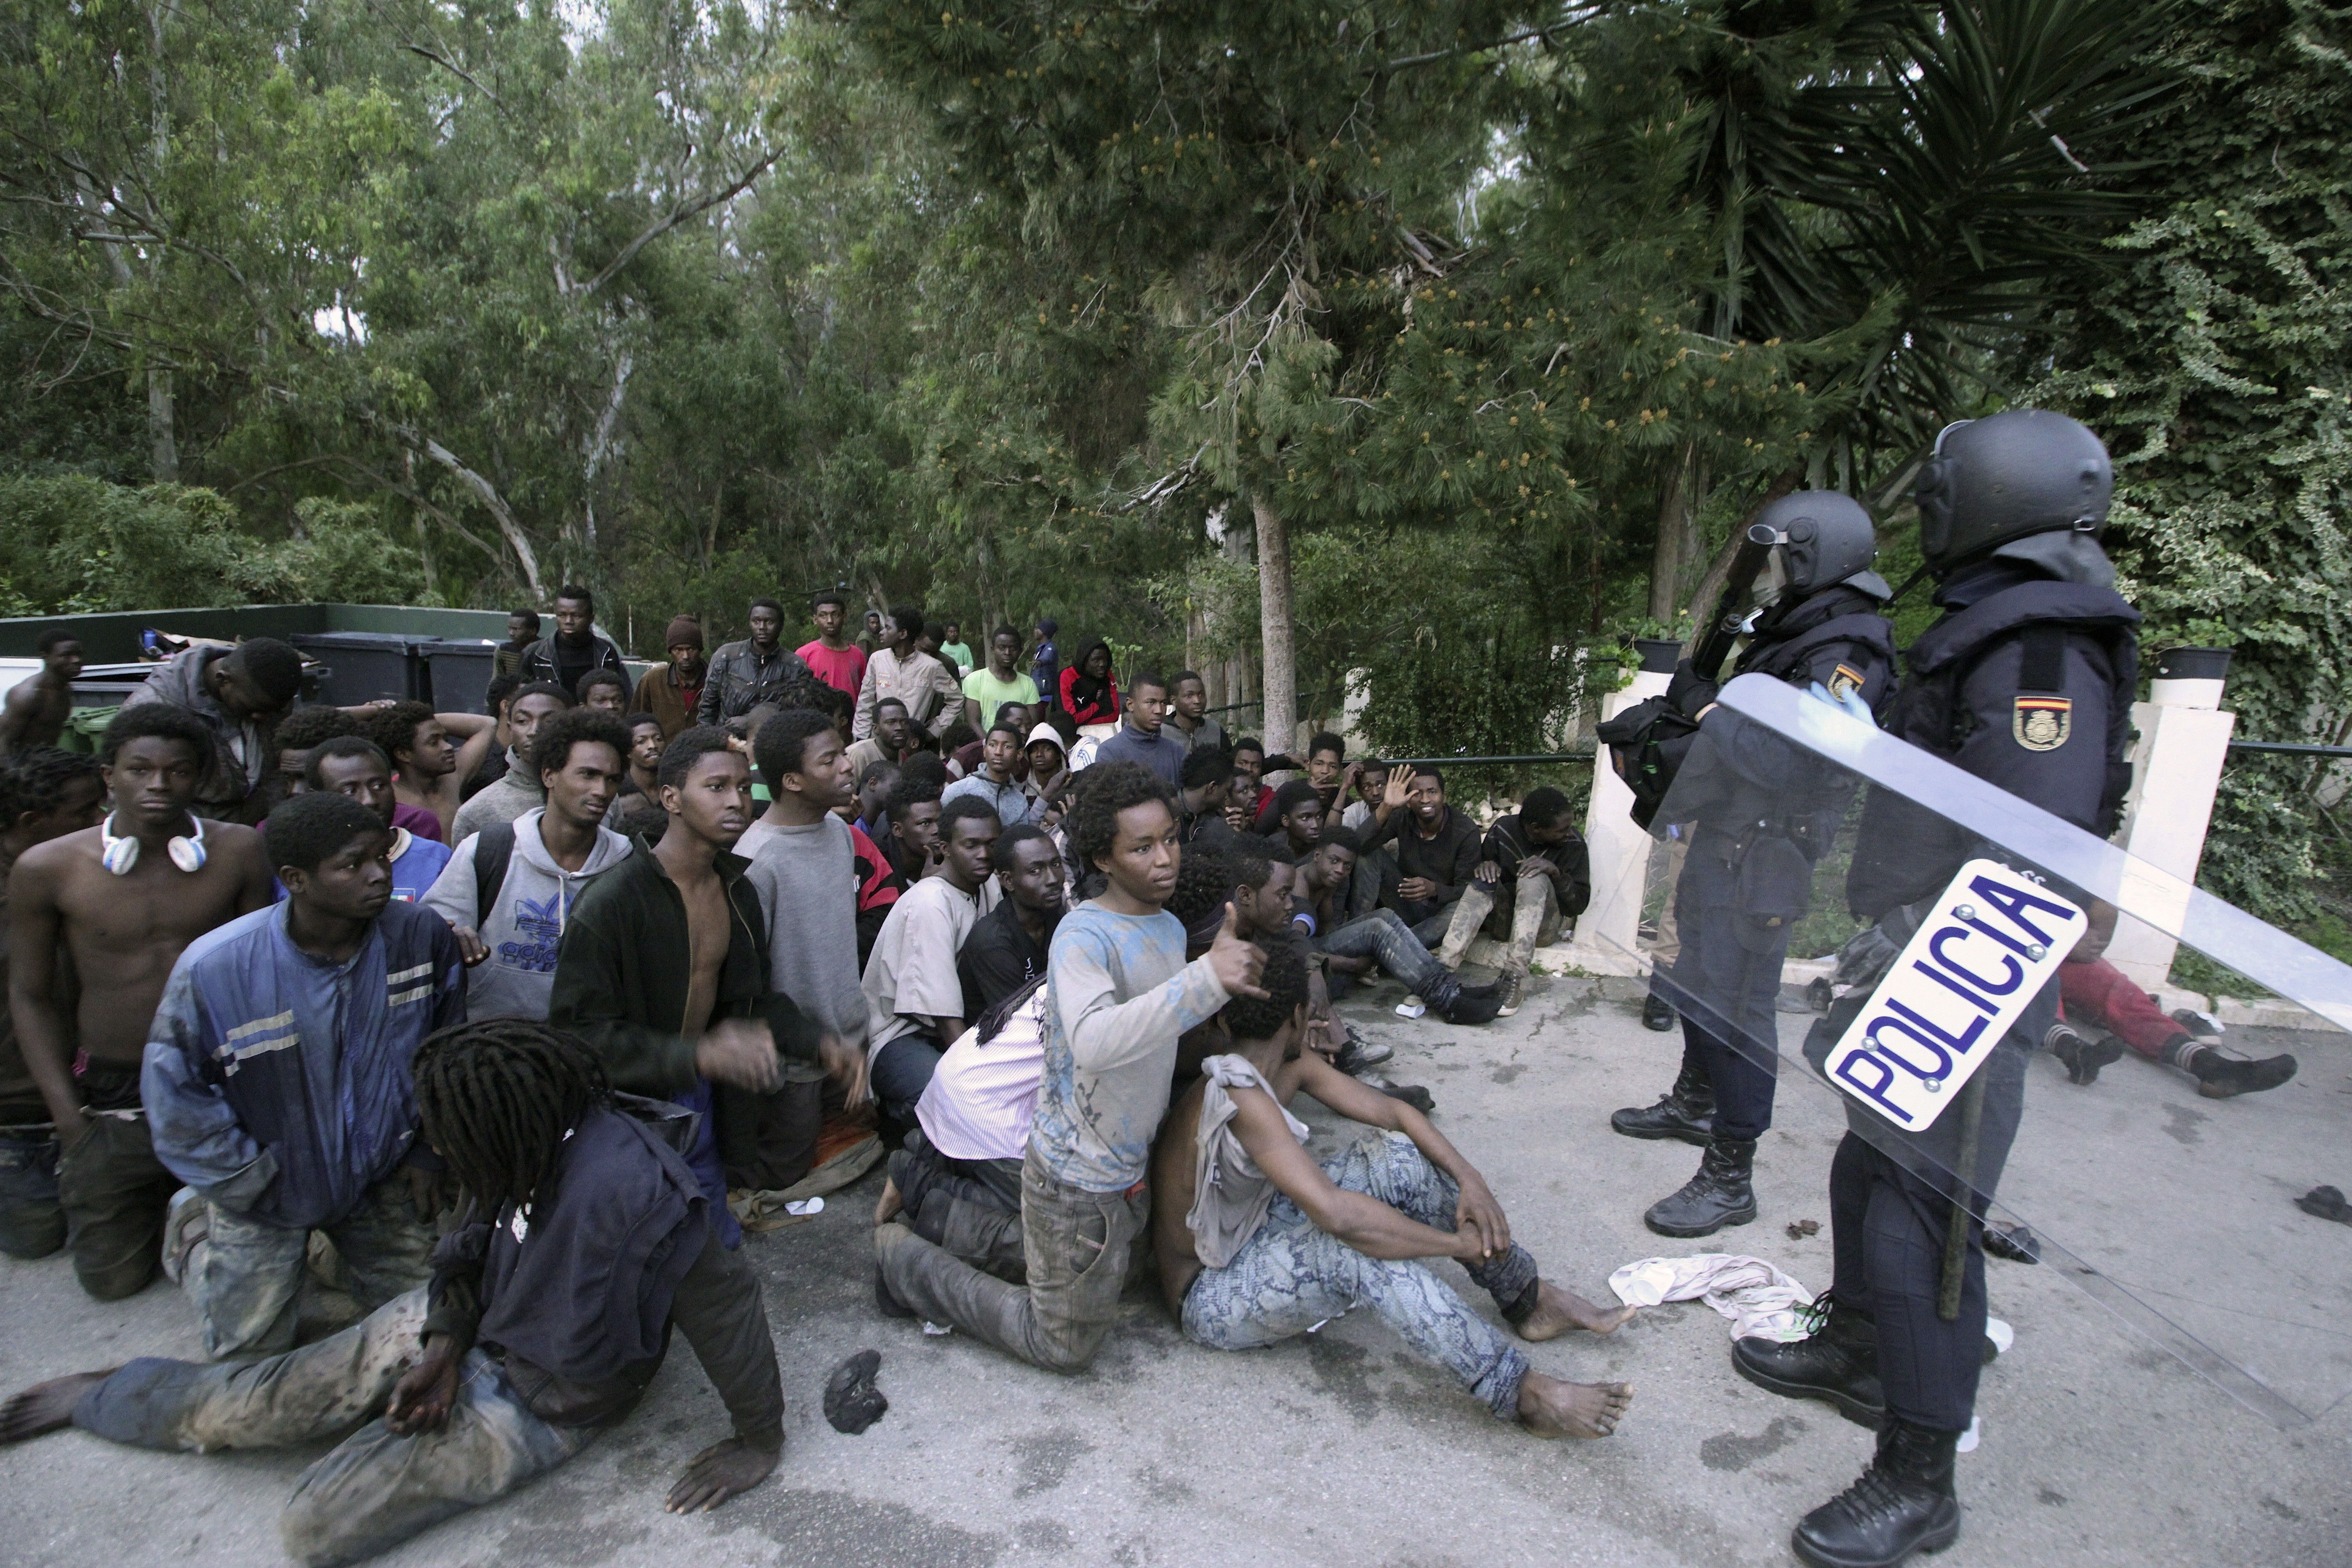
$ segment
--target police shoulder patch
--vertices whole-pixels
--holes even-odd
[[[2054,751],[2063,746],[2071,736],[2072,700],[2062,697],[2020,695],[2013,700],[2012,736],[2020,746],[2029,751],[2042,752]]]
[[[1862,689],[1866,683],[1865,674],[1841,661],[1836,667],[1827,685],[1832,698],[1841,700]]]

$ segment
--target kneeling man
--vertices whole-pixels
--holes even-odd
[[[1295,945],[1270,951],[1261,984],[1267,999],[1237,996],[1223,1009],[1234,1052],[1212,1057],[1168,1116],[1153,1152],[1154,1233],[1162,1288],[1186,1338],[1214,1349],[1254,1349],[1294,1337],[1359,1305],[1372,1308],[1424,1356],[1446,1367],[1500,1419],[1517,1419],[1539,1436],[1608,1436],[1631,1402],[1630,1384],[1572,1384],[1533,1372],[1525,1355],[1416,1258],[1453,1258],[1490,1294],[1520,1339],[1540,1342],[1573,1329],[1609,1333],[1633,1314],[1633,1307],[1605,1310],[1539,1278],[1535,1258],[1510,1240],[1507,1219],[1481,1176],[1415,1109],[1360,1084],[1301,1046],[1307,1025],[1307,975]],[[1381,1130],[1321,1165],[1303,1147],[1309,1131],[1285,1108],[1301,1089],[1342,1116]]]
[[[698,1178],[677,1152],[676,1108],[613,1094],[599,1058],[579,1039],[528,1019],[499,1018],[438,1031],[415,1052],[415,1094],[423,1132],[474,1200],[463,1224],[434,1253],[432,1278],[334,1337],[260,1361],[207,1365],[152,1357],[36,1385],[0,1404],[0,1445],[72,1425],[115,1442],[162,1450],[280,1447],[343,1439],[303,1473],[279,1524],[287,1553],[310,1568],[350,1563],[383,1552],[467,1509],[495,1500],[569,1459],[630,1411],[658,1373],[675,1327],[693,1350],[728,1409],[734,1435],[698,1454],[667,1496],[671,1512],[704,1510],[764,1480],[782,1449],[784,1403],[759,1281],[747,1264],[718,1242]]]

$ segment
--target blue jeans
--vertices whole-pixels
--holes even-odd
[[[869,1082],[873,1093],[886,1117],[898,1123],[912,1123],[917,1105],[936,1070],[943,1051],[928,1035],[904,1034],[877,1049],[870,1063]]]
[[[1371,956],[1388,973],[1415,989],[1436,978],[1443,969],[1433,953],[1395,912],[1383,907],[1355,920],[1316,940],[1317,952],[1345,956]]]
[[[1181,1321],[1185,1337],[1211,1348],[1237,1350],[1266,1346],[1297,1335],[1359,1305],[1374,1310],[1424,1357],[1448,1369],[1500,1419],[1516,1419],[1520,1385],[1530,1367],[1524,1354],[1419,1261],[1372,1259],[1319,1229],[1286,1197],[1276,1196],[1263,1225],[1224,1268],[1202,1270],[1186,1294]],[[1327,1175],[1344,1190],[1369,1194],[1426,1226],[1452,1230],[1459,1195],[1457,1186],[1401,1134],[1373,1132],[1324,1163]],[[1508,1253],[1481,1266],[1465,1266],[1471,1279],[1508,1311],[1529,1308],[1538,1267],[1526,1249],[1514,1243]]]
[[[0,1131],[0,1253],[21,1259],[35,1259],[54,1254],[65,1245],[66,1223],[58,1197],[57,1171],[58,1149],[54,1135],[46,1128]]]
[[[380,1415],[420,1345],[428,1293],[421,1287],[394,1299],[347,1330],[310,1346],[251,1363],[205,1364],[153,1358],[135,1359],[82,1398],[72,1415],[75,1425],[111,1441],[154,1449],[184,1451],[289,1447],[326,1441],[364,1424],[302,1474],[279,1524],[286,1552],[309,1568],[331,1568],[385,1552],[447,1518],[505,1495],[578,1454],[599,1429],[552,1426],[531,1413],[508,1382],[502,1365],[477,1348],[461,1363],[458,1396],[443,1430],[404,1436],[390,1432]]]

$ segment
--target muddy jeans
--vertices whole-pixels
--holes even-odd
[[[156,1159],[139,1095],[139,1068],[89,1062],[79,1079],[89,1112],[87,1131],[58,1154],[58,1200],[68,1225],[68,1244],[79,1282],[89,1294],[103,1301],[125,1298],[146,1287],[159,1270],[166,1208],[181,1184]]]
[[[1517,1419],[1520,1385],[1530,1366],[1525,1355],[1422,1262],[1371,1259],[1318,1228],[1286,1197],[1276,1195],[1263,1225],[1223,1268],[1202,1270],[1186,1294],[1181,1321],[1185,1337],[1210,1348],[1238,1350],[1267,1346],[1301,1334],[1358,1306],[1370,1306],[1424,1357],[1448,1369],[1501,1420]],[[1426,1226],[1453,1230],[1459,1194],[1456,1185],[1402,1134],[1373,1132],[1323,1163],[1327,1175],[1344,1190],[1369,1194]],[[1465,1267],[1473,1282],[1486,1289],[1507,1315],[1523,1318],[1534,1306],[1538,1266],[1516,1242],[1507,1254],[1483,1265]]]
[[[198,1310],[206,1355],[217,1358],[282,1352],[293,1347],[310,1237],[308,1229],[280,1226],[208,1204],[208,1234],[191,1249],[182,1275],[183,1286]],[[418,1222],[404,1174],[399,1169],[369,1191],[351,1214],[319,1228],[332,1241],[342,1265],[342,1284],[364,1310],[372,1310],[428,1280],[436,1233],[431,1224]]]
[[[1063,1184],[1048,1170],[1032,1147],[1023,1163],[1021,1211],[1027,1284],[1015,1286],[973,1268],[898,1223],[876,1230],[878,1265],[890,1295],[924,1319],[962,1330],[995,1348],[1045,1370],[1074,1373],[1089,1366],[1114,1321],[1133,1243],[1149,1221],[1149,1194],[1141,1181],[1124,1192],[1097,1193]]]
[[[39,1258],[55,1253],[65,1244],[66,1222],[58,1199],[58,1152],[53,1132],[47,1126],[34,1126],[0,1129],[0,1253],[21,1259]]]
[[[905,1223],[920,1237],[992,1276],[1017,1284],[1025,1281],[1026,1252],[1022,1209],[1022,1162],[1004,1159],[959,1160],[942,1154],[919,1131],[889,1156],[888,1173],[902,1200]]]
[[[1378,909],[1316,939],[1316,951],[1328,954],[1374,957],[1381,968],[1414,989],[1435,978],[1440,966],[1435,956],[1392,910]],[[1336,996],[1345,988],[1335,984],[1331,989]]]
[[[1504,973],[1527,975],[1535,949],[1556,941],[1563,925],[1554,880],[1547,876],[1536,875],[1517,878]],[[1456,904],[1438,957],[1448,969],[1458,969],[1470,945],[1495,910],[1498,885],[1471,880]]]
[[[279,1524],[287,1554],[311,1568],[329,1568],[381,1553],[453,1515],[506,1495],[582,1451],[599,1428],[553,1426],[531,1414],[507,1381],[502,1365],[477,1348],[461,1363],[458,1396],[443,1430],[404,1436],[392,1433],[380,1417],[397,1382],[420,1352],[427,1294],[421,1287],[394,1299],[349,1329],[308,1347],[250,1363],[205,1364],[154,1358],[134,1360],[83,1397],[73,1413],[74,1425],[114,1442],[153,1449],[196,1452],[299,1446],[351,1435],[302,1474]]]

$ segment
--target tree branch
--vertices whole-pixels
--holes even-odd
[[[593,295],[627,266],[646,245],[677,226],[747,191],[781,157],[782,148],[768,153],[729,187],[694,202],[677,206],[631,240],[608,265],[576,289],[576,297],[583,300]]]

